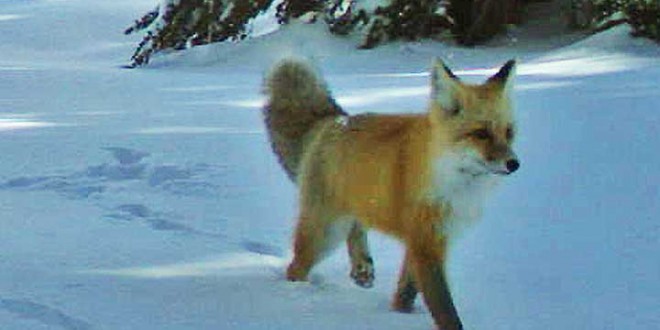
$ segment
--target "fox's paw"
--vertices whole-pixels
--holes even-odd
[[[373,287],[373,283],[375,278],[375,273],[373,264],[373,260],[370,258],[366,258],[358,263],[354,264],[351,271],[350,276],[358,286],[365,288],[369,288]]]
[[[393,302],[391,307],[393,311],[399,312],[400,313],[409,314],[414,312],[415,311],[414,304],[411,302],[396,301],[394,302]]]
[[[295,282],[307,281],[308,270],[306,270],[300,267],[294,263],[291,263],[287,269],[286,274],[286,278],[288,281]]]
[[[398,290],[391,305],[392,310],[402,313],[413,313],[415,309],[414,306],[415,298],[417,294],[417,290],[410,286],[402,290]]]

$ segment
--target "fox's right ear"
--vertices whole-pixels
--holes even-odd
[[[516,59],[511,59],[504,64],[495,75],[494,75],[487,80],[487,84],[494,84],[500,86],[505,93],[509,93],[512,89],[516,68]]]
[[[431,95],[432,101],[439,105],[445,113],[452,116],[458,114],[460,111],[459,105],[455,97],[455,93],[460,79],[448,68],[442,60],[436,58],[433,63],[433,67],[431,71]]]

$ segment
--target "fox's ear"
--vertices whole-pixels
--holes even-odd
[[[458,114],[460,110],[455,95],[456,87],[459,82],[459,78],[448,68],[442,60],[436,58],[433,63],[433,67],[431,71],[431,95],[432,101],[439,105],[447,114],[452,115]]]
[[[487,84],[496,84],[501,86],[505,92],[509,92],[512,89],[516,66],[516,62],[513,58],[504,64],[497,73],[488,79]]]

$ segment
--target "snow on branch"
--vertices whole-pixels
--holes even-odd
[[[253,22],[269,14],[269,21],[286,24],[294,20],[308,23],[324,22],[332,33],[338,35],[358,34],[361,38],[358,48],[373,48],[385,42],[396,40],[410,41],[428,38],[444,37],[468,45],[484,41],[503,30],[507,24],[515,23],[525,0],[164,0],[157,8],[145,14],[126,30],[126,34],[140,32],[144,34],[133,55],[130,67],[145,65],[155,53],[177,50],[216,42],[239,41],[259,33],[254,31]]]

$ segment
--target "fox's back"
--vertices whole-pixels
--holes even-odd
[[[325,122],[317,128],[315,141],[311,144],[303,163],[304,172],[308,174],[307,180],[323,188],[311,192],[319,194],[339,212],[359,218],[368,225],[389,232],[400,232],[400,216],[404,212],[403,208],[421,192],[428,181],[428,146],[430,138],[430,126],[426,114],[402,115],[383,115],[367,114],[349,117],[343,116]]]

